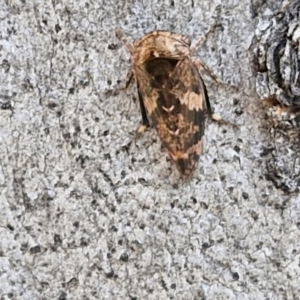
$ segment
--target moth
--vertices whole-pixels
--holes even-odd
[[[203,62],[193,57],[195,47],[191,49],[191,42],[189,38],[183,35],[166,31],[152,31],[132,44],[128,43],[122,30],[118,29],[115,34],[127,47],[131,54],[132,66],[125,89],[134,76],[136,82],[142,118],[142,130],[149,126],[149,116],[161,140],[162,144],[167,150],[171,159],[175,164],[182,177],[189,177],[196,168],[199,158],[203,151],[205,120],[207,114],[214,115],[210,104],[206,87],[200,74],[199,67],[204,68],[218,82],[217,78]]]

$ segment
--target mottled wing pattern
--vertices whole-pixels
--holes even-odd
[[[181,174],[187,176],[191,174],[196,167],[199,157],[203,149],[203,140],[206,108],[209,103],[205,86],[197,68],[190,59],[186,57],[181,60],[175,60],[163,58],[154,59],[145,65],[145,70],[138,69],[138,77],[139,92],[144,101],[145,106],[150,117],[164,145]]]
[[[179,62],[172,74],[170,79],[172,83],[171,91],[179,107],[177,115],[177,139],[178,145],[173,148],[175,149],[168,149],[173,160],[182,174],[186,175],[190,175],[197,165],[199,158],[203,151],[204,140],[205,118],[207,111],[207,105],[209,105],[209,101],[207,91],[205,85],[197,68],[190,59],[185,58]]]

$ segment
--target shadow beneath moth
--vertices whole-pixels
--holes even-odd
[[[132,44],[127,43],[123,30],[117,29],[115,34],[126,46],[131,54],[132,66],[125,87],[117,90],[126,89],[134,76],[136,82],[142,118],[142,125],[137,133],[142,133],[149,125],[148,116],[155,127],[163,145],[182,176],[187,178],[194,172],[203,149],[205,118],[207,114],[218,120],[218,116],[213,113],[208,97],[207,90],[199,71],[200,66],[216,81],[220,82],[217,76],[199,59],[192,57],[195,51],[205,40],[207,35],[211,30],[191,48],[191,42],[189,38],[183,35],[166,31],[152,31]]]

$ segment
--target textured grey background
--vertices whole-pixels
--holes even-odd
[[[252,73],[249,50],[256,26],[271,15],[276,7],[250,0],[156,1],[58,1],[0,0],[0,151],[0,299],[60,299],[300,299],[300,209],[299,196],[276,188],[272,181],[267,180],[269,148],[273,141],[263,107],[255,93],[255,79]],[[114,28],[122,27],[133,40],[154,29],[170,30],[186,34],[196,41],[215,23],[221,24],[197,53],[223,80],[241,86],[238,94],[226,87],[218,86],[205,76],[212,104],[217,112],[240,128],[207,122],[205,153],[201,156],[199,166],[191,180],[185,183],[179,182],[177,172],[161,149],[155,130],[150,130],[126,152],[123,147],[132,139],[141,119],[134,86],[115,97],[105,97],[105,90],[119,86],[125,80],[130,64],[128,52],[115,37]]]

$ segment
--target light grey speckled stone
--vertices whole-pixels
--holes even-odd
[[[259,17],[253,8],[257,1],[220,0],[168,1],[99,1],[0,0],[0,300],[81,299],[299,299],[300,221],[299,194],[284,193],[267,178],[269,148],[273,138],[263,108],[255,91],[255,80],[250,63],[249,50],[259,18],[272,13],[273,7],[262,7]],[[130,66],[130,55],[114,35],[114,28],[121,27],[133,40],[154,29],[171,30],[185,34],[195,40],[204,35],[215,22],[223,27],[212,34],[197,53],[223,81],[240,86],[238,93],[225,86],[217,86],[209,77],[204,76],[212,104],[216,112],[239,127],[220,125],[207,121],[206,147],[194,176],[189,182],[180,183],[177,172],[164,153],[154,130],[149,131],[126,152],[123,147],[132,139],[141,119],[134,86],[115,97],[105,97],[105,90],[122,85]],[[289,162],[289,153],[279,153]]]

